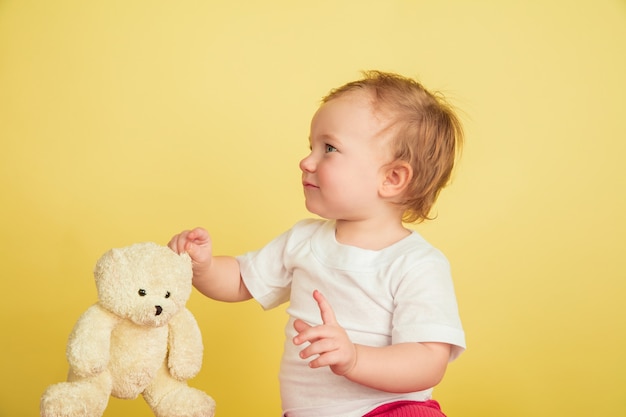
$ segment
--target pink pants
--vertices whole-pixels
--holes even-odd
[[[368,413],[364,417],[446,417],[441,411],[441,409],[437,401],[433,400],[429,400],[424,402],[408,401],[401,401],[385,404]]]

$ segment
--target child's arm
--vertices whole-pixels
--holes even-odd
[[[252,298],[241,278],[239,265],[235,257],[221,256],[216,257],[212,255],[212,243],[208,232],[201,228],[196,228],[190,231],[184,231],[172,237],[168,245],[172,250],[178,253],[187,252],[192,259],[193,271],[193,285],[203,294],[216,300],[229,302],[242,301]]]
[[[402,343],[379,348],[360,345],[355,345],[358,359],[354,368],[347,373],[345,377],[355,382],[383,391],[398,393],[419,391],[434,387],[442,380],[446,370],[449,357],[450,345],[443,343]]]
[[[344,376],[354,382],[379,390],[398,393],[424,390],[435,386],[441,381],[446,370],[450,352],[450,345],[443,343],[403,343],[382,347],[372,347],[353,344],[349,339],[346,332],[337,322],[330,306],[321,293],[314,291],[314,297],[319,306],[323,321],[322,325],[313,327],[299,319],[293,324],[299,334],[293,339],[296,346],[310,341],[309,346],[302,350],[300,356],[305,359],[315,355],[320,355],[309,363],[312,369],[328,365],[335,374]]]

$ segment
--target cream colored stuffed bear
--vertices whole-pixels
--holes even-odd
[[[167,247],[151,243],[139,243],[134,245],[108,251],[97,262],[94,273],[99,301],[84,312],[77,322],[69,338],[66,353],[70,368],[67,381],[50,386],[41,397],[40,409],[42,417],[100,417],[106,409],[110,395],[124,399],[134,399],[141,393],[157,417],[210,417],[214,415],[215,401],[202,391],[189,387],[185,381],[195,376],[201,368],[203,352],[201,333],[192,314],[185,306],[191,292],[192,269],[189,255],[177,255]]]

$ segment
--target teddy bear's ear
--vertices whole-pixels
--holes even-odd
[[[95,265],[94,271],[94,275],[97,276],[101,275],[106,268],[107,268],[107,264],[110,262],[110,258],[113,257],[113,250],[111,249],[103,254],[97,261]]]
[[[119,249],[115,248],[107,251],[100,257],[96,263],[94,270],[94,274],[96,278],[106,273],[111,272],[111,270],[116,263],[121,261],[123,257]]]

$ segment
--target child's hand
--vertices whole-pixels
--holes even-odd
[[[190,231],[186,230],[172,237],[168,244],[168,247],[177,253],[187,252],[190,256],[194,265],[205,265],[210,264],[212,257],[212,242],[208,233],[204,228],[196,228]]]
[[[320,355],[315,359],[308,363],[311,368],[317,368],[325,366],[329,366],[333,373],[343,376],[347,374],[355,367],[357,360],[355,345],[350,340],[346,332],[338,323],[331,307],[325,298],[317,289],[313,294],[313,296],[319,307],[323,324],[314,327],[299,319],[294,322],[294,328],[299,332],[293,339],[293,344],[300,345],[306,342],[311,344],[300,352],[300,358],[305,359],[315,355]]]

